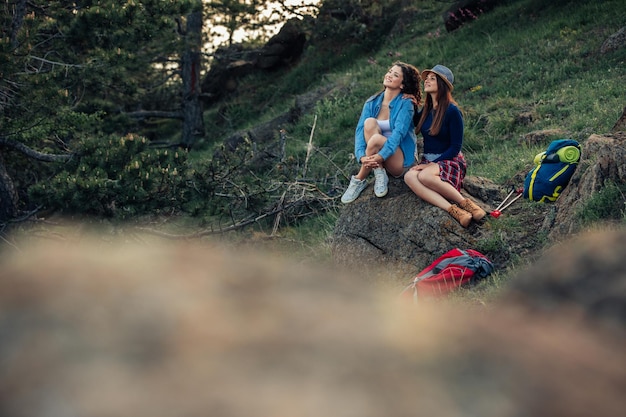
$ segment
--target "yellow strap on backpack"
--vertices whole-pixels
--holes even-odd
[[[535,156],[533,161],[535,165],[539,165],[543,159],[545,157],[546,153],[545,151],[539,153]]]

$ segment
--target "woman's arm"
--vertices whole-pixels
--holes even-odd
[[[401,141],[414,127],[413,123],[414,107],[411,100],[399,96],[392,102],[394,107],[391,109],[390,126],[392,130],[392,133],[385,143],[383,147],[378,154],[385,160],[386,160],[395,153]]]

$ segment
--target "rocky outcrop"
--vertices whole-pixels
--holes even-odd
[[[600,51],[603,55],[604,54],[615,51],[622,48],[626,45],[626,27],[622,27],[619,31],[613,34],[603,42]]]
[[[240,44],[219,48],[215,53],[211,67],[204,79],[201,87],[204,101],[206,105],[213,104],[226,94],[236,90],[240,79],[244,76],[252,73],[257,70],[269,71],[297,61],[303,53],[307,37],[307,29],[311,22],[306,19],[302,20],[293,18],[287,21],[278,33],[269,40],[263,47],[256,49],[246,49]]]
[[[454,31],[466,23],[477,19],[482,14],[491,10],[501,2],[501,0],[461,0],[453,4],[443,15],[444,24],[448,32]]]
[[[591,135],[583,145],[583,156],[578,168],[567,187],[556,202],[556,214],[553,220],[548,219],[544,225],[545,229],[550,231],[549,236],[551,240],[559,240],[568,235],[578,232],[581,226],[577,216],[577,211],[608,183],[626,185],[626,132],[618,132],[610,135]]]
[[[305,24],[299,19],[294,18],[288,20],[282,27],[280,31],[268,41],[258,53],[256,61],[256,67],[266,70],[270,69],[274,69],[291,63],[299,58],[303,52],[307,38]]]
[[[442,210],[422,201],[411,192],[401,179],[391,179],[388,196],[381,198],[375,198],[371,184],[357,200],[343,207],[332,237],[332,253],[336,261],[342,264],[358,266],[369,265],[399,268],[399,271],[416,272],[447,251],[456,247],[479,249],[486,248],[485,252],[498,268],[508,266],[512,256],[526,256],[541,248],[535,246],[537,235],[547,236],[550,242],[557,242],[573,234],[580,232],[583,226],[577,213],[592,197],[609,183],[621,185],[626,184],[626,133],[620,132],[610,135],[593,135],[581,143],[583,150],[581,161],[569,184],[555,203],[536,203],[523,200],[507,208],[505,216],[519,223],[519,231],[513,232],[499,229],[495,219],[488,215],[480,224],[473,223],[466,230]],[[497,185],[489,179],[469,176],[465,180],[462,192],[471,197],[488,212],[492,211],[506,196],[512,188]],[[511,186],[523,187],[523,182],[527,171],[520,172],[509,182]]]

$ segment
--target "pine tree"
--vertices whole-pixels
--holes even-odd
[[[0,221],[12,218],[27,204],[18,200],[27,196],[26,187],[38,178],[50,176],[49,168],[31,160],[34,154],[40,160],[67,160],[77,152],[78,139],[96,138],[109,133],[135,131],[138,127],[137,119],[128,117],[138,110],[159,110],[186,122],[182,131],[197,136],[203,132],[201,107],[198,98],[197,81],[183,81],[181,75],[199,76],[201,71],[199,49],[202,42],[202,4],[200,0],[165,2],[158,0],[128,1],[65,1],[18,0],[4,2],[5,13],[0,20],[0,75],[0,189]],[[195,22],[189,40],[184,37],[191,31],[179,30],[186,19]],[[182,71],[184,57],[191,57],[190,71]],[[188,147],[193,143],[193,137],[182,136]],[[13,178],[17,177],[24,188],[16,189]],[[10,164],[6,165],[7,158],[1,157],[11,151]],[[191,90],[182,91],[183,86]]]

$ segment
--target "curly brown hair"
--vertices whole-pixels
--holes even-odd
[[[420,87],[421,83],[421,79],[420,72],[416,67],[410,64],[401,61],[397,61],[392,64],[392,66],[398,66],[402,69],[403,79],[403,84],[402,93],[412,95],[416,98],[417,106],[421,105],[422,99],[422,95]]]

